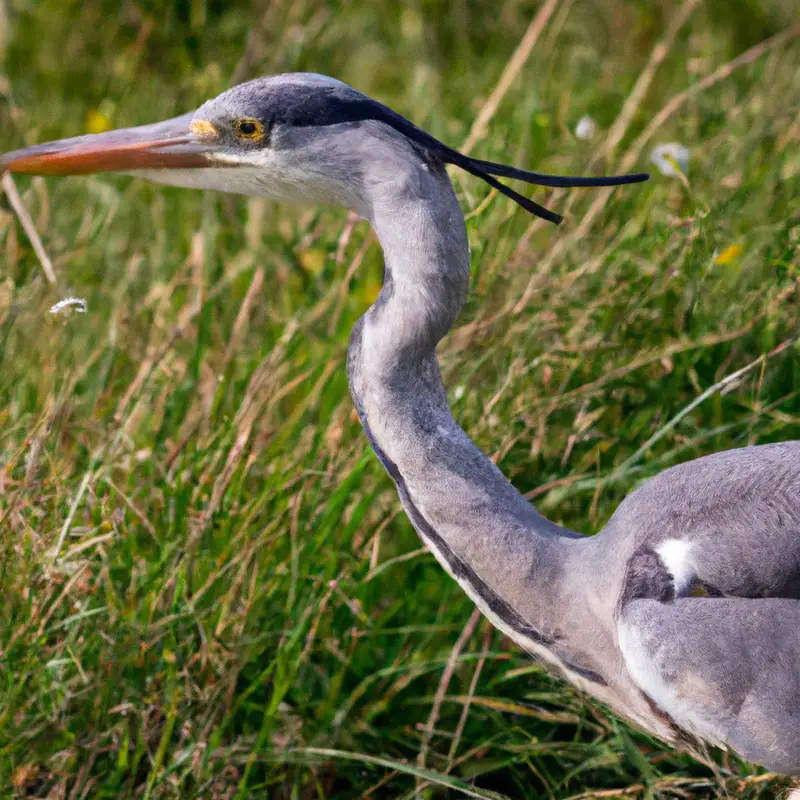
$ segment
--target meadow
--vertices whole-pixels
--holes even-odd
[[[346,385],[345,356],[350,328],[376,297],[382,279],[382,255],[367,225],[334,208],[294,209],[252,199],[158,187],[126,176],[14,180],[56,278],[52,283],[5,197],[0,215],[0,796],[42,798],[434,798],[776,797],[789,783],[729,755],[711,751],[703,762],[664,747],[547,675],[482,618],[422,546],[356,419]],[[567,217],[560,229],[533,218],[470,176],[451,171],[466,216],[473,257],[471,297],[438,353],[455,418],[543,514],[588,535],[600,529],[625,494],[663,468],[716,450],[800,437],[800,255],[800,53],[796,3],[782,0],[453,0],[371,0],[238,0],[5,0],[0,6],[0,149],[174,116],[248,77],[297,69],[331,74],[393,107],[447,143],[481,157],[564,175],[650,169],[649,183],[619,190],[524,190]],[[649,161],[653,146],[678,141],[692,154],[685,176],[664,176]],[[47,311],[69,295],[86,299],[87,311]],[[574,131],[584,114],[596,120],[596,136],[582,141]]]

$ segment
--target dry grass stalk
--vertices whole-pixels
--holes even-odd
[[[34,223],[17,189],[11,174],[7,172],[2,175],[2,184],[11,205],[28,237],[40,263],[43,271],[48,282],[54,287],[57,283],[56,274],[51,260],[45,249]]]
[[[504,69],[497,84],[479,112],[462,147],[462,152],[468,154],[477,142],[485,135],[488,124],[496,112],[503,99],[530,56],[539,37],[561,0],[547,0],[530,23],[526,32]]]

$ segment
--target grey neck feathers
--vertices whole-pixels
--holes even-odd
[[[400,177],[374,182],[369,200],[371,220],[385,253],[385,280],[378,299],[353,328],[348,355],[348,376],[352,395],[369,440],[396,485],[412,523],[441,562],[497,626],[509,632],[525,629],[524,638],[546,642],[559,623],[549,618],[563,563],[560,551],[575,534],[544,519],[524,499],[456,423],[450,412],[434,349],[453,324],[467,293],[469,277],[469,250],[463,216],[448,177],[442,165],[415,160]],[[539,586],[547,593],[548,603],[540,593]]]

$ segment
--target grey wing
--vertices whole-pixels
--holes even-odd
[[[689,594],[694,586],[700,585],[714,595],[749,597],[800,597],[800,442],[793,441],[726,451],[701,458],[664,471],[644,484],[625,499],[606,527],[608,546],[619,553],[624,540],[629,553],[644,550],[656,551],[675,580],[676,596]]]
[[[747,759],[784,774],[800,774],[800,601],[789,599],[689,598],[667,603],[650,600],[632,600],[623,609],[618,620],[619,645],[629,671],[640,688],[684,730],[712,744],[730,747]]]

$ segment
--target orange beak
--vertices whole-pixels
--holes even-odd
[[[143,169],[195,168],[208,167],[216,164],[213,155],[217,145],[213,137],[194,135],[190,129],[192,112],[163,122],[59,140],[22,149],[0,156],[0,171],[53,176],[90,174],[115,171],[124,172]]]

